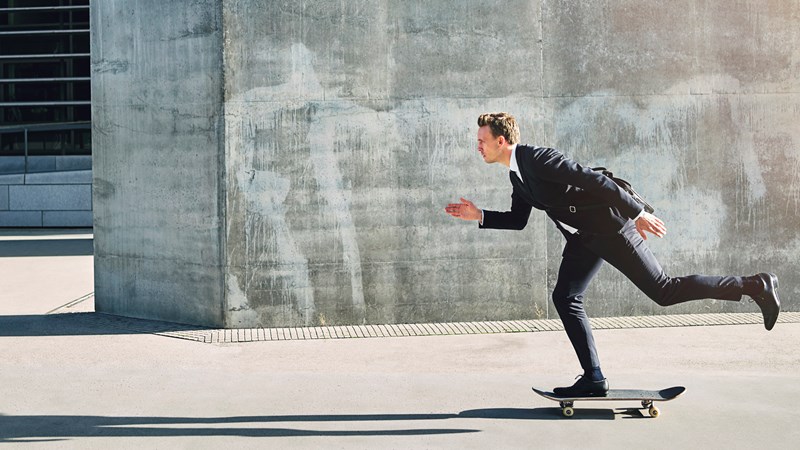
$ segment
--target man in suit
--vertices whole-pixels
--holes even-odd
[[[510,210],[505,212],[481,210],[466,198],[446,206],[446,212],[457,219],[480,221],[480,228],[522,230],[526,225],[532,208],[544,210],[566,239],[557,281],[552,295],[553,301],[584,372],[572,386],[553,389],[558,396],[604,396],[608,390],[608,382],[602,373],[589,321],[583,307],[583,293],[605,260],[625,275],[643,292],[662,307],[699,299],[715,299],[740,301],[743,295],[751,296],[762,310],[766,330],[772,329],[781,310],[777,292],[778,282],[776,275],[767,272],[745,277],[692,275],[683,277],[668,277],[646,244],[647,232],[661,238],[666,234],[665,223],[643,209],[643,205],[603,174],[585,167],[567,158],[556,149],[519,145],[519,129],[514,117],[506,113],[482,114],[478,120],[478,150],[486,163],[499,163],[508,167],[513,190]]]

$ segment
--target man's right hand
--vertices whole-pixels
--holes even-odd
[[[635,224],[637,230],[643,239],[647,241],[646,231],[660,238],[664,237],[667,231],[664,223],[657,217],[649,213],[644,212],[636,219]]]
[[[454,203],[448,204],[445,210],[451,216],[465,220],[481,220],[482,216],[481,210],[475,206],[472,202],[463,198],[460,198],[460,203]]]

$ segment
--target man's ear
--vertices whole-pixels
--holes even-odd
[[[507,141],[505,137],[506,136],[499,136],[498,139],[499,139],[498,143],[500,147],[504,147],[507,145]]]

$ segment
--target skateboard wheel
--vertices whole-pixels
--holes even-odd
[[[660,415],[660,409],[654,406],[651,406],[649,409],[649,413],[651,417],[656,418]]]
[[[574,414],[574,409],[571,407],[567,406],[567,407],[562,408],[562,414],[566,417],[572,417]]]

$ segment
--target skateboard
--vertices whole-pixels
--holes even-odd
[[[533,387],[533,391],[547,399],[559,402],[561,407],[563,416],[571,418],[574,414],[573,404],[577,401],[640,401],[643,408],[647,409],[651,417],[656,418],[660,415],[660,409],[654,405],[654,402],[661,401],[669,401],[679,396],[685,391],[685,387],[681,386],[676,386],[665,389],[656,390],[610,389],[606,396],[580,397],[560,397],[552,392],[540,390]]]

